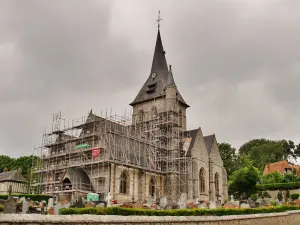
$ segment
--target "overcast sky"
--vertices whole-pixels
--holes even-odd
[[[156,1],[126,0],[108,1],[96,0],[30,1],[0,0],[0,153],[15,157],[32,154],[34,145],[41,144],[43,130],[51,126],[53,113],[61,111],[64,118],[71,119],[87,115],[90,108],[97,114],[111,109],[119,115],[131,109],[128,104],[132,101],[149,75],[157,32],[157,11],[161,9],[161,33],[168,64],[172,64],[173,73],[177,85],[186,102],[191,106],[188,110],[188,128],[201,127],[204,135],[215,133],[219,142],[229,142],[236,147],[253,138],[290,139],[298,143],[300,139],[300,108],[299,99],[300,73],[300,0],[218,0]]]

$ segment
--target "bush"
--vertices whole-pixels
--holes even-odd
[[[285,194],[287,200],[288,199],[290,198],[290,192],[288,188],[286,191],[286,196]]]
[[[282,198],[282,192],[280,191],[278,191],[277,196],[278,200],[281,201],[282,201],[283,196]]]
[[[50,195],[34,194],[12,194],[12,196],[21,198],[22,197],[29,198],[34,201],[40,201],[44,200],[48,201],[49,198],[53,198],[54,197]],[[6,200],[8,197],[8,195],[0,195],[0,199],[2,199]]]
[[[262,197],[271,198],[270,194],[266,191],[265,190],[262,194]]]
[[[280,190],[284,189],[282,190],[291,189],[296,189],[300,187],[300,182],[292,182],[288,183],[281,183],[265,184],[257,185],[257,188],[262,191],[271,190],[275,190],[282,189]]]
[[[254,194],[250,196],[251,200],[256,201],[258,199],[258,195],[256,194]]]
[[[299,210],[300,206],[296,206],[284,205],[285,206],[280,206],[265,208],[258,208],[236,209],[226,209],[222,208],[218,209],[186,209],[164,210],[141,209],[127,208],[116,207],[104,208],[66,208],[60,209],[60,214],[63,215],[81,214],[108,215],[119,215],[128,216],[132,215],[155,216],[213,216],[236,215],[255,214],[264,213],[268,213],[283,212],[291,210]]]
[[[299,198],[299,194],[297,193],[293,194],[291,194],[291,199],[294,200],[298,199]]]

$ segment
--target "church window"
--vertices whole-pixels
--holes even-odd
[[[200,171],[199,175],[200,187],[200,192],[205,192],[205,172],[204,168],[201,168]]]
[[[145,121],[145,114],[143,110],[140,110],[139,113],[139,122],[142,123]]]
[[[216,195],[219,195],[219,175],[217,172],[215,175],[215,187]]]
[[[122,171],[120,178],[120,193],[124,194],[128,194],[129,192],[129,176],[127,172],[126,171]]]
[[[155,193],[156,185],[155,178],[153,177],[151,177],[149,185],[149,195],[153,197],[154,197]]]

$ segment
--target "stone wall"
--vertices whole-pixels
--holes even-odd
[[[268,192],[274,200],[275,199],[277,198],[278,190],[269,191],[271,190],[268,191]],[[294,190],[290,190],[290,195],[293,194],[300,194],[300,189],[292,189]],[[286,190],[283,190],[284,193]]]
[[[293,211],[281,213],[260,214],[252,215],[247,215],[225,216],[220,217],[214,216],[191,216],[187,217],[181,216],[182,217],[169,216],[163,217],[153,216],[119,216],[107,215],[103,216],[91,215],[78,215],[56,216],[51,216],[35,215],[25,214],[21,215],[17,214],[0,214],[0,225],[6,225],[14,223],[20,223],[29,225],[44,224],[101,224],[105,225],[130,224],[143,224],[148,225],[152,224],[169,225],[186,225],[190,224],[197,225],[257,225],[265,224],[270,225],[293,225],[300,224],[300,210],[298,211]]]

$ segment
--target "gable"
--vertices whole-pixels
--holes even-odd
[[[217,143],[217,141],[215,136],[215,134],[212,142],[212,145],[209,153],[209,157],[210,157],[214,164],[221,166],[223,166],[223,161],[221,157],[220,153]]]
[[[200,128],[192,130],[186,131],[185,130],[184,134],[186,138],[190,138],[190,141],[189,148],[186,155],[192,157],[206,161],[208,161],[208,155],[202,133],[201,128]]]

